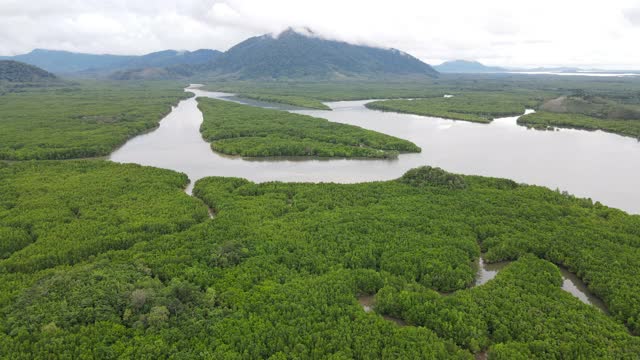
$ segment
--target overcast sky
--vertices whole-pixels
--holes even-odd
[[[192,50],[202,48],[225,50],[248,37],[265,33],[281,31],[289,26],[310,28],[326,37],[363,44],[401,49],[431,64],[436,64],[449,59],[476,59],[491,65],[514,66],[538,66],[573,65],[640,69],[640,0],[575,1],[571,0],[538,0],[534,1],[500,0],[444,0],[438,1],[420,0],[366,1],[350,0],[0,0],[0,55],[14,55],[28,52],[35,48],[57,49],[94,53],[141,54],[164,49]]]

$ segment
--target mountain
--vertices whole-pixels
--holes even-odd
[[[55,80],[56,76],[38,67],[23,63],[11,60],[0,60],[0,81],[17,82],[34,82],[50,80]]]
[[[310,30],[306,35],[290,29],[277,36],[265,35],[250,38],[234,46],[203,69],[223,77],[259,79],[294,78],[335,79],[354,77],[364,77],[364,78],[389,76],[436,77],[438,73],[429,65],[406,53],[395,49],[385,49],[351,44],[344,42],[324,39],[316,36]]]
[[[160,51],[140,56],[131,56],[100,54],[89,54],[55,50],[35,49],[31,53],[9,57],[0,57],[0,59],[19,61],[40,67],[54,73],[66,74],[88,72],[108,72],[125,69],[169,66],[183,64],[191,65],[210,62],[214,60],[221,52],[214,50],[179,51],[171,50]]]
[[[481,63],[476,61],[458,60],[454,60],[452,61],[448,61],[434,67],[438,71],[444,73],[493,73],[508,72],[509,70],[499,67],[486,66]]]

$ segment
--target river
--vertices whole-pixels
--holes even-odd
[[[331,121],[356,125],[413,141],[424,150],[419,154],[401,154],[398,158],[389,160],[293,158],[245,159],[214,153],[198,132],[203,118],[195,99],[191,98],[180,102],[162,121],[156,130],[133,138],[110,155],[112,162],[135,163],[170,169],[186,173],[192,182],[186,191],[190,191],[195,181],[205,176],[236,176],[258,182],[271,181],[326,182],[350,183],[398,178],[409,169],[424,165],[439,166],[450,172],[509,178],[518,182],[540,185],[562,190],[581,197],[589,197],[610,206],[622,209],[630,213],[640,213],[640,193],[637,186],[640,182],[640,142],[634,139],[598,131],[592,132],[570,129],[555,131],[530,130],[516,124],[517,117],[499,118],[489,124],[482,124],[405,114],[369,110],[363,105],[368,101],[347,101],[327,103],[334,111],[305,110],[279,105],[271,105],[295,112],[325,118]],[[228,94],[189,89],[198,96],[221,98]],[[265,105],[257,102],[249,102],[258,105]]]

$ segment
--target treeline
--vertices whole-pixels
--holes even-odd
[[[204,116],[204,120],[201,126],[201,132],[206,141],[212,142],[212,149],[226,154],[248,156],[311,156],[334,157],[370,157],[375,158],[394,157],[400,152],[420,152],[421,149],[409,141],[351,125],[335,123],[327,120],[288,112],[254,107],[216,99],[198,98],[198,105]]]
[[[524,95],[502,92],[464,92],[451,97],[441,97],[410,99],[388,100],[369,102],[365,106],[370,109],[437,117],[483,123],[490,123],[494,118],[521,115],[528,108],[536,107],[542,100],[542,95],[533,95],[528,93]]]
[[[552,129],[556,127],[580,129],[592,131],[599,130],[616,134],[640,139],[640,119],[632,120],[613,120],[596,118],[580,114],[570,113],[538,112],[522,116],[517,120],[518,124],[532,128],[542,130]]]
[[[311,98],[299,96],[291,95],[284,95],[262,94],[246,93],[242,93],[238,97],[249,99],[267,102],[278,103],[296,106],[306,108],[322,110],[330,110],[332,109],[320,101]]]
[[[25,88],[20,92],[10,92],[0,96],[0,160],[20,160],[41,159],[51,160],[105,156],[132,137],[157,126],[159,122],[179,100],[191,96],[172,84],[158,83],[121,84],[117,86],[105,83],[84,83],[62,85],[57,87]]]
[[[209,81],[205,89],[233,93],[257,93],[261,94],[299,96],[325,101],[380,99],[433,98],[447,94],[470,93],[494,93],[497,97],[501,94],[533,96],[534,99],[550,99],[561,95],[580,94],[608,99],[630,105],[640,105],[640,81],[633,77],[605,77],[538,75],[503,74],[441,74],[436,81],[405,80],[367,81],[350,80],[346,81],[250,81]]]
[[[580,114],[600,119],[619,120],[636,120],[640,119],[640,108],[637,103],[626,104],[622,101],[633,101],[634,99],[630,97],[621,99],[615,95],[608,98],[601,96],[593,95],[589,92],[581,89],[575,89],[570,96],[562,96],[545,102],[540,108],[540,110],[559,113],[569,113]]]

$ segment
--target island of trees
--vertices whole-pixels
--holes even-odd
[[[336,123],[323,119],[271,109],[266,109],[214,99],[199,98],[198,103],[204,117],[201,129],[204,139],[210,142],[213,150],[227,154],[251,157],[282,156],[356,157],[369,158],[384,158],[395,157],[401,152],[421,152],[420,148],[409,141],[351,125]]]
[[[437,97],[423,98],[408,100],[404,99],[376,101],[367,103],[366,107],[371,109],[436,117],[482,123],[490,123],[494,118],[521,115],[524,113],[525,109],[535,107],[539,101],[534,94],[527,93],[523,95],[506,93],[470,93],[466,92],[455,95],[447,94]]]

